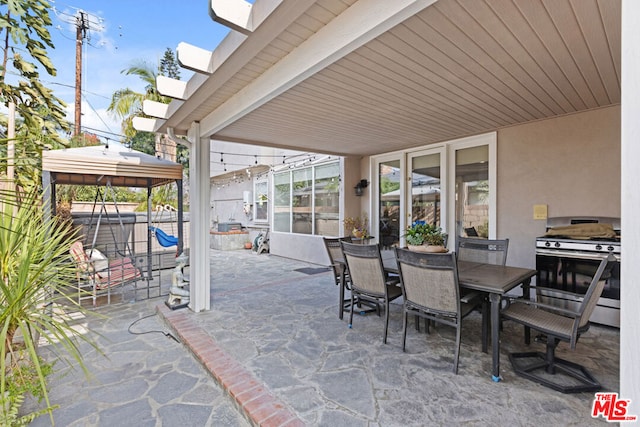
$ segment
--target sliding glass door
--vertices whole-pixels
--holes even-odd
[[[383,248],[405,245],[404,234],[405,228],[418,220],[439,226],[448,234],[448,248],[455,248],[457,236],[471,236],[483,238],[496,238],[496,133],[491,133],[448,142],[421,150],[376,157],[373,162],[376,172],[378,190],[377,194],[378,236],[379,242]]]
[[[402,162],[400,158],[383,159],[376,163],[377,168],[378,194],[377,193],[379,218],[378,225],[378,240],[382,248],[386,249],[400,245],[401,230],[404,225],[401,215],[403,211],[401,208],[403,200],[402,193],[404,189],[402,167]]]
[[[410,188],[410,195],[408,201],[410,205],[407,211],[407,226],[417,222],[421,222],[443,227],[443,214],[446,210],[446,205],[443,206],[443,198],[442,194],[443,186],[443,175],[442,174],[444,157],[444,151],[441,147],[440,149],[430,150],[409,154]]]
[[[455,245],[455,241],[451,241],[451,236],[475,237],[484,238],[496,238],[497,234],[496,225],[497,220],[496,207],[496,196],[497,192],[496,177],[496,143],[495,132],[454,142],[449,147],[449,178],[452,183],[452,198],[449,202],[451,213],[449,218],[450,246]]]

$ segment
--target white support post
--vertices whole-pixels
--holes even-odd
[[[640,273],[640,265],[637,261],[640,257],[640,220],[638,216],[640,209],[640,195],[637,184],[640,180],[640,169],[637,164],[637,160],[640,156],[640,146],[638,142],[640,135],[640,82],[637,77],[640,73],[640,27],[638,23],[640,16],[640,3],[636,0],[622,0],[621,61],[622,65],[621,76],[622,88],[621,95],[621,227],[626,237],[622,239],[621,282],[621,319],[620,342],[620,398],[632,400],[627,414],[640,416],[640,380],[640,330],[637,325],[640,324],[640,286],[636,283]]]
[[[200,138],[200,123],[194,122],[189,130],[188,137],[191,142],[190,159],[190,193],[189,197],[190,217],[190,299],[189,308],[195,312],[210,310],[210,250],[209,246],[210,232],[210,196],[209,181],[210,153],[210,138]]]

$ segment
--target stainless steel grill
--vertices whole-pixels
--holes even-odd
[[[569,291],[584,294],[601,259],[611,253],[618,260],[606,282],[605,289],[590,320],[594,322],[616,327],[620,326],[620,272],[621,246],[620,219],[609,217],[552,217],[547,220],[547,235],[536,238],[536,267],[538,271],[537,284],[547,288]],[[550,232],[558,230],[564,231],[580,224],[610,224],[615,234],[606,237],[582,235],[578,237]],[[558,293],[548,290],[541,291],[539,295],[545,302],[563,307],[572,308],[577,305],[576,300],[570,300]]]

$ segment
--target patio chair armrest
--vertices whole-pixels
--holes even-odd
[[[469,304],[470,303],[475,302],[479,302],[483,295],[481,292],[473,291],[463,295],[460,299],[461,303]]]
[[[399,276],[388,276],[385,281],[385,284],[388,285],[396,285],[400,283]]]
[[[505,297],[506,304],[504,309],[506,309],[514,302],[527,305],[538,308],[565,316],[575,318],[580,314],[573,310],[568,309],[549,304],[539,302],[522,298],[523,297]]]
[[[552,292],[555,294],[559,294],[562,296],[577,298],[581,298],[584,297],[584,294],[580,294],[572,292],[553,288],[538,286],[530,286],[530,290],[543,291],[547,291]]]

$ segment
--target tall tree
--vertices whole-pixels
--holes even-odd
[[[66,141],[61,137],[60,130],[69,131],[69,125],[65,119],[65,103],[53,95],[52,91],[41,83],[39,70],[43,70],[50,76],[56,76],[56,70],[47,54],[47,48],[54,48],[48,28],[52,23],[49,15],[50,3],[45,0],[0,0],[0,45],[2,49],[2,55],[0,67],[0,102],[6,106],[13,102],[16,112],[16,158],[27,163],[15,163],[18,185],[29,187],[38,183],[40,179],[31,172],[34,166],[38,166],[39,152],[45,147],[60,144],[66,145]],[[10,160],[1,163],[4,169]]]
[[[156,79],[158,72],[145,62],[139,62],[128,68],[120,72],[124,74],[138,76],[145,84],[145,92],[141,93],[128,88],[118,90],[113,94],[108,110],[117,117],[123,119],[122,126],[122,130],[127,139],[131,140],[137,132],[133,126],[132,122],[134,117],[143,115],[142,108],[144,100],[150,100],[164,103],[168,103],[169,99],[160,95],[157,90]]]
[[[164,53],[163,57],[160,61],[159,74],[167,77],[175,79],[180,80],[179,66],[173,51],[169,48],[167,48]]]
[[[52,91],[42,84],[38,70],[39,65],[51,76],[55,76],[57,72],[47,54],[47,48],[54,48],[48,28],[52,23],[49,14],[50,4],[45,0],[0,0],[0,38],[2,45],[2,63],[0,67],[0,98],[5,106],[14,101],[18,115],[22,118],[24,125],[32,129],[37,129],[55,139],[62,141],[57,134],[59,129],[69,130],[69,126],[65,118],[65,103],[53,95]],[[17,74],[17,81],[13,83],[7,81],[6,76],[8,71]]]
[[[153,155],[159,155],[181,163],[188,172],[188,160],[187,149],[182,146],[178,146],[165,135],[155,135],[138,132],[132,125],[133,118],[137,116],[144,116],[142,109],[144,100],[150,100],[169,104],[170,99],[159,94],[156,81],[157,75],[165,75],[171,78],[179,79],[178,65],[172,50],[167,48],[156,72],[147,62],[138,62],[121,73],[138,76],[145,84],[145,89],[144,93],[137,92],[129,88],[118,90],[113,95],[108,110],[117,117],[122,118],[122,131],[133,148]],[[150,138],[155,139],[152,146]]]

